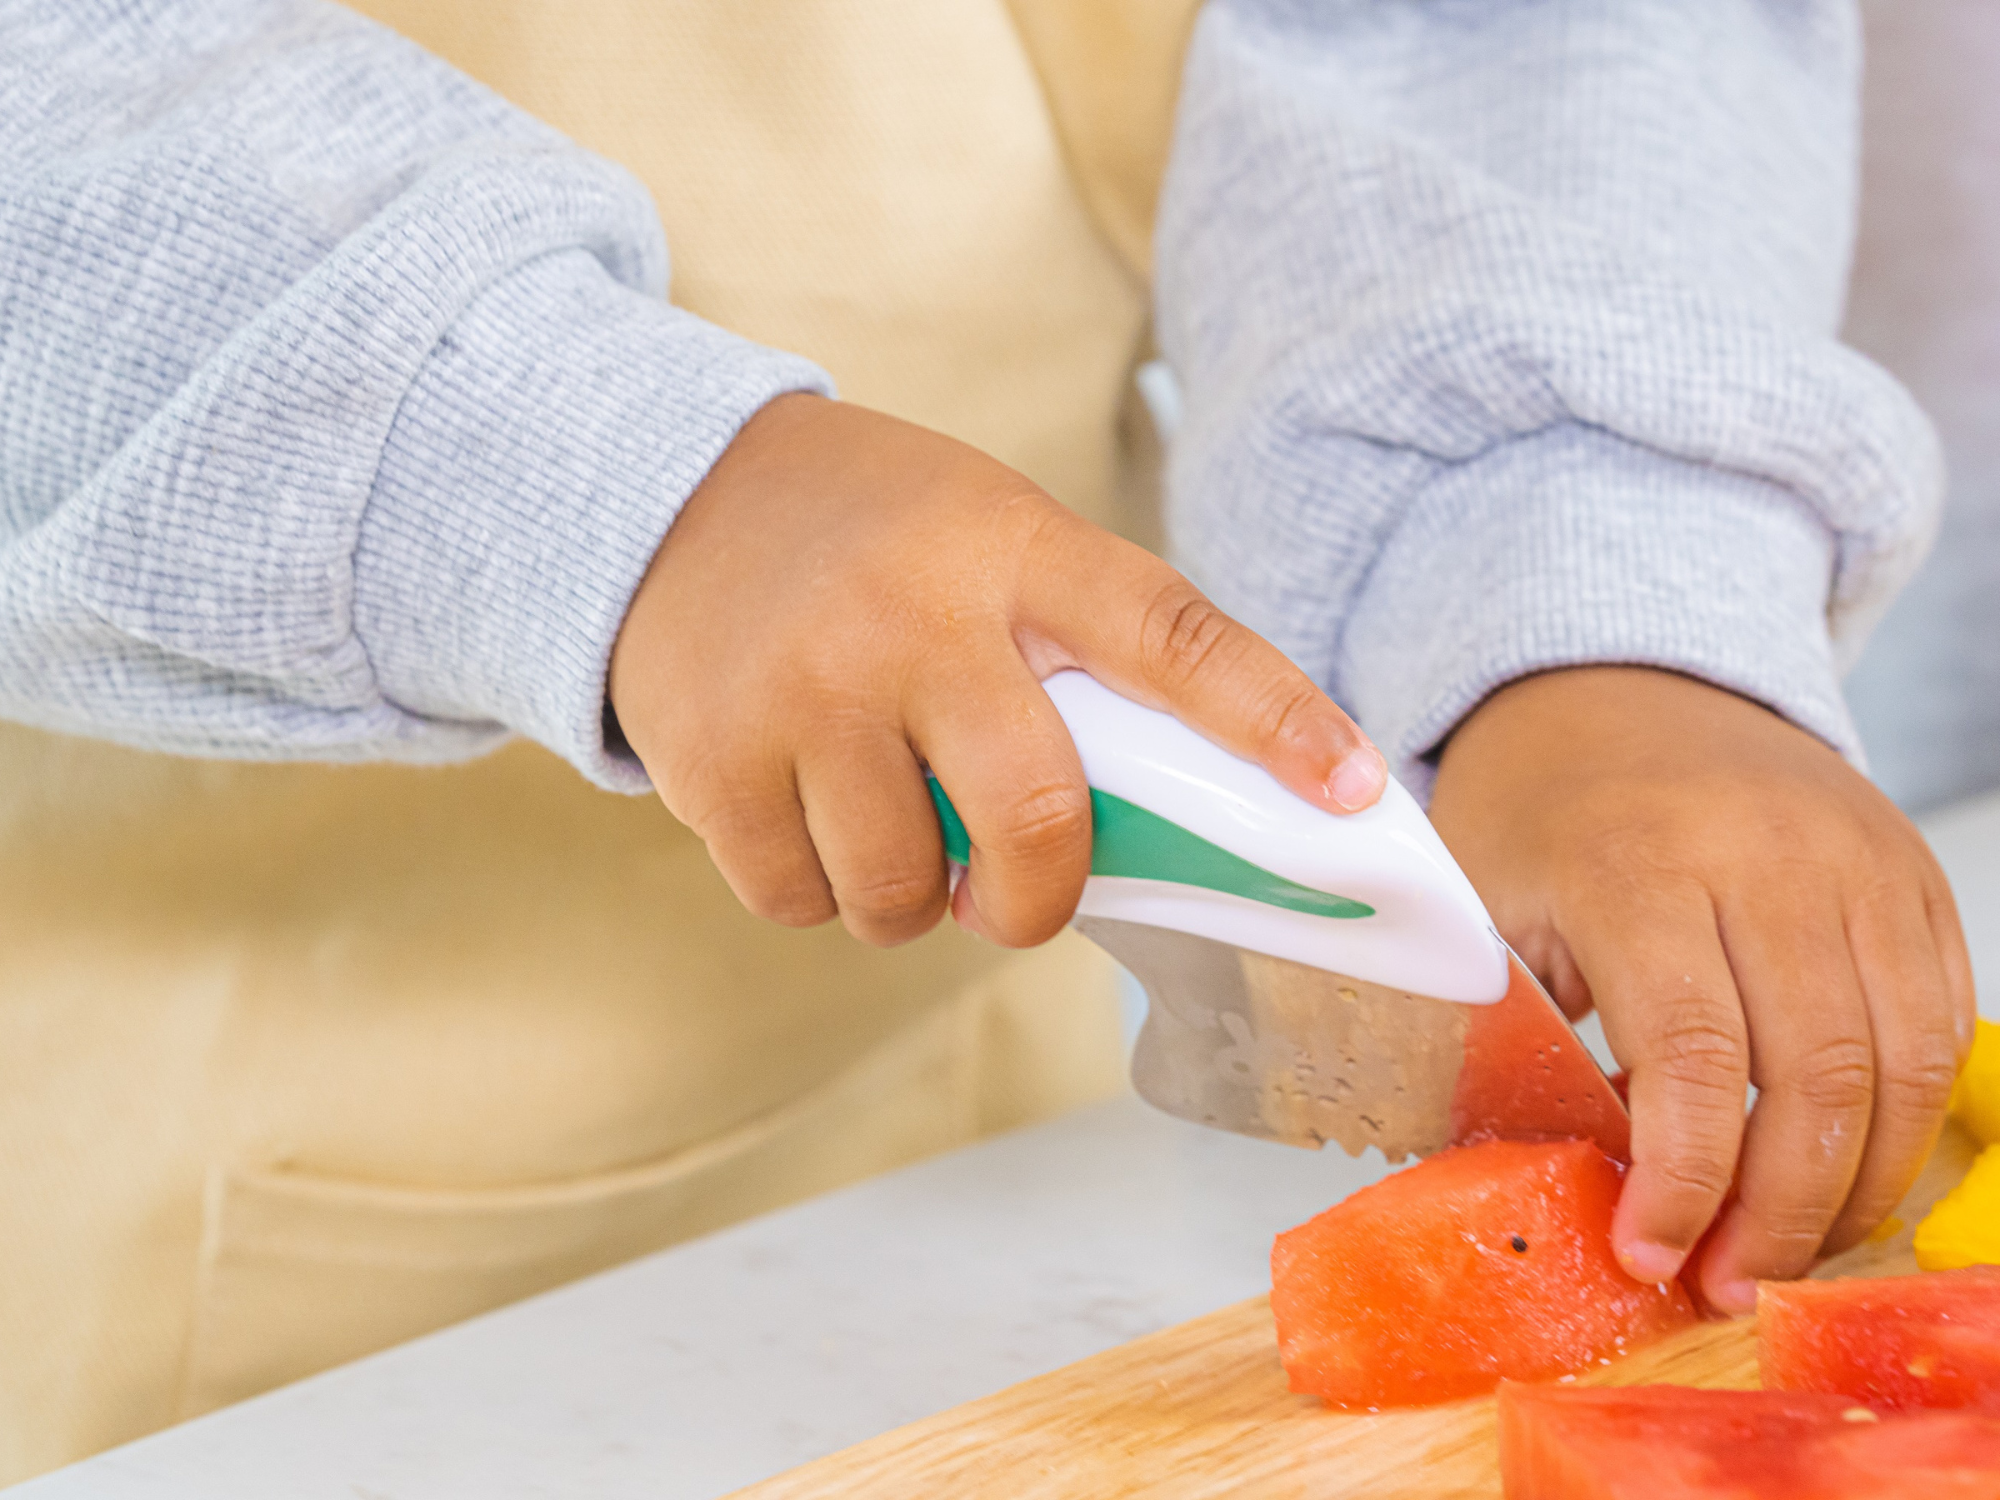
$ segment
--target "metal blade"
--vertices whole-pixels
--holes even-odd
[[[1509,993],[1493,1005],[1462,1004],[1401,991],[1163,928],[1096,917],[1078,917],[1075,926],[1126,965],[1148,992],[1149,1011],[1131,1062],[1133,1083],[1146,1100],[1187,1120],[1312,1149],[1332,1140],[1353,1156],[1374,1145],[1393,1163],[1479,1138],[1590,1138],[1617,1161],[1629,1161],[1629,1118],[1623,1103],[1552,999],[1509,948]]]

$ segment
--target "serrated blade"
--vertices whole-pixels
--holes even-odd
[[[1618,1095],[1547,992],[1510,948],[1508,994],[1495,1004],[1464,1004],[1401,991],[1169,929],[1097,917],[1077,917],[1075,926],[1128,967],[1148,993],[1149,1011],[1131,1062],[1134,1086],[1153,1105],[1197,1123],[1313,1149],[1334,1141],[1352,1156],[1376,1146],[1391,1163],[1480,1138],[1589,1138],[1615,1160],[1629,1161],[1629,1115]]]

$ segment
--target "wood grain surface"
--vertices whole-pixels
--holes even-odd
[[[861,1494],[873,1500],[1098,1500],[1141,1495],[1166,1500],[1261,1496],[1261,1500],[1500,1500],[1492,1398],[1367,1416],[1333,1412],[1286,1389],[1265,1298],[1257,1298],[1182,1324],[865,1442],[739,1492],[735,1500],[785,1500]],[[1741,1389],[1757,1385],[1753,1324],[1745,1321],[1699,1325],[1578,1379],[1583,1383],[1625,1385],[1663,1382]],[[1974,1153],[1972,1141],[1952,1128],[1899,1212],[1901,1230],[1835,1258],[1818,1275],[1881,1275],[1911,1272],[1910,1232],[1925,1210],[1962,1176]]]

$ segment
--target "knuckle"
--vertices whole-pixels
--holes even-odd
[[[1803,1204],[1797,1205],[1786,1204],[1765,1206],[1745,1205],[1757,1232],[1767,1246],[1778,1251],[1788,1264],[1802,1264],[1811,1260],[1823,1242],[1836,1215],[1834,1207],[1819,1210]]]
[[[830,895],[814,882],[794,881],[767,885],[742,896],[743,904],[753,915],[786,927],[801,929],[820,925],[832,919],[838,912]]]
[[[1151,676],[1167,687],[1182,685],[1203,672],[1233,635],[1233,622],[1188,582],[1176,578],[1157,593],[1142,617],[1141,634],[1142,658]]]
[[[676,795],[667,803],[672,812],[714,850],[738,847],[753,848],[769,841],[774,823],[773,810],[774,798],[766,787],[718,775],[698,778],[675,788]]]
[[[1319,691],[1301,676],[1287,680],[1268,694],[1248,718],[1257,739],[1270,744],[1279,743],[1311,722],[1322,701]]]
[[[1815,1111],[1832,1114],[1864,1113],[1871,1105],[1875,1090],[1875,1069],[1871,1046],[1865,1039],[1845,1036],[1823,1041],[1809,1051],[1793,1070],[1789,1083],[1801,1099]]]
[[[1081,783],[1059,783],[1031,789],[1015,799],[1003,813],[996,835],[1000,847],[1012,857],[1037,863],[1088,847],[1092,826],[1092,816],[1088,788]]]
[[[1669,1190],[1678,1196],[1708,1204],[1719,1202],[1729,1189],[1733,1176],[1733,1163],[1724,1157],[1687,1147],[1668,1149],[1650,1164],[1650,1169]]]
[[[1074,519],[1073,513],[1056,503],[1051,496],[1019,475],[1007,474],[1002,482],[982,493],[990,544],[998,556],[1013,560],[1014,565],[1033,566],[1039,555],[1050,549],[1063,549],[1072,541],[1069,523]]]
[[[940,913],[943,882],[939,871],[905,869],[872,874],[843,885],[837,898],[842,916],[855,919],[873,932],[896,938],[913,935],[912,929],[927,925]]]
[[[754,796],[717,796],[679,816],[705,843],[714,864],[724,872],[741,905],[755,917],[793,929],[822,925],[838,914],[811,846],[772,817],[766,799]]]
[[[1955,1042],[1950,1036],[1943,1036],[1938,1045],[1926,1046],[1908,1056],[1884,1060],[1877,1086],[1879,1107],[1900,1109],[1913,1116],[1929,1117],[1942,1113],[1948,1104],[1958,1073]]]
[[[1588,830],[1588,836],[1575,841],[1577,852],[1564,887],[1584,906],[1609,912],[1627,908],[1637,901],[1654,907],[1669,896],[1692,903],[1707,903],[1707,885],[1689,862],[1690,840],[1670,816],[1640,812],[1619,804],[1623,799],[1593,789],[1582,794],[1566,812],[1566,827]]]
[[[1066,535],[1073,513],[1056,503],[1046,491],[1028,481],[1022,476],[1009,473],[1004,484],[994,490],[994,513],[1002,523],[1020,528],[1024,542],[1029,545],[1049,539],[1054,535]]]
[[[717,802],[707,806],[689,809],[681,818],[710,849],[712,856],[722,860],[729,851],[758,848],[767,839],[766,821],[754,808],[743,802]]]
[[[1690,1006],[1677,1007],[1654,1040],[1652,1066],[1678,1090],[1727,1093],[1740,1099],[1747,1076],[1747,1049],[1741,1033],[1718,1016]]]
[[[1001,946],[1011,948],[1031,948],[1048,941],[1059,933],[1067,920],[1068,913],[1050,910],[1037,912],[1015,911],[989,921],[991,937]]]
[[[1866,872],[1855,881],[1847,899],[1849,907],[1865,919],[1880,920],[1891,917],[1903,906],[1908,889],[1907,880],[1897,878],[1902,872],[1883,872],[1871,864],[1864,867]]]

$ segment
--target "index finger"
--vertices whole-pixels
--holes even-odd
[[[1673,1278],[1712,1221],[1732,1182],[1744,1130],[1749,1066],[1748,1027],[1707,893],[1692,890],[1668,898],[1651,891],[1646,901],[1608,904],[1566,939],[1598,1005],[1609,1045],[1629,1074],[1633,1158],[1613,1220],[1613,1248],[1621,1263],[1637,1280],[1662,1281]],[[1645,913],[1642,926],[1615,915],[1636,907]]]
[[[1132,700],[1169,712],[1212,742],[1262,766],[1297,796],[1334,813],[1358,811],[1377,802],[1388,780],[1383,756],[1350,717],[1277,648],[1223,612],[1180,573],[1142,549],[1065,513],[1045,527],[1030,551],[1016,625],[1030,634],[1023,651],[1040,674],[1074,665]]]

